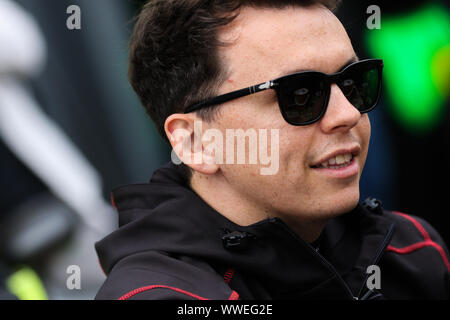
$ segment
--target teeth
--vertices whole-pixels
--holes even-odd
[[[343,155],[340,155],[336,156],[336,163],[339,165],[343,164],[345,161],[345,159]]]
[[[351,158],[352,160],[352,155],[350,154],[346,154],[344,155],[345,161],[346,162],[350,162]]]
[[[351,161],[353,157],[352,154],[348,153],[350,154],[342,154],[335,157],[329,159],[328,161],[321,163],[321,167],[328,168],[338,169],[347,166]]]

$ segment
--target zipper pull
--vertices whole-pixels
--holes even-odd
[[[227,232],[222,238],[223,246],[227,249],[231,250],[242,249],[248,246],[249,242],[249,239],[254,239],[255,237],[254,235],[248,232],[243,232],[235,231],[231,232],[227,231]]]
[[[367,300],[371,295],[374,291],[372,290],[368,290],[361,298],[360,300]]]

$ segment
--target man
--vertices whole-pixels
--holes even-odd
[[[279,0],[249,1],[154,0],[147,3],[139,17],[131,43],[130,80],[155,123],[184,164],[180,166],[170,163],[156,172],[149,184],[121,187],[112,192],[113,201],[119,212],[120,228],[96,245],[102,268],[108,276],[96,299],[369,299],[448,298],[449,268],[447,249],[436,231],[423,220],[399,213],[383,211],[379,202],[373,199],[359,206],[359,181],[368,151],[370,135],[370,123],[367,113],[375,107],[379,96],[382,60],[359,60],[342,25],[332,12],[336,6],[335,1],[283,1]],[[240,143],[248,152],[248,159],[234,161]],[[262,155],[276,154],[274,170]],[[255,148],[259,148],[259,161],[249,161]],[[224,142],[220,138],[238,130],[243,131]]]

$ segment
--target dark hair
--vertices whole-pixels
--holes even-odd
[[[138,18],[130,43],[130,57],[129,76],[130,82],[163,138],[167,138],[164,131],[164,124],[167,117],[174,113],[183,112],[186,107],[192,104],[216,95],[216,90],[225,79],[226,75],[217,54],[217,48],[224,44],[219,42],[217,35],[220,28],[232,22],[238,14],[239,7],[248,6],[274,8],[283,8],[287,6],[310,6],[316,4],[321,4],[333,11],[337,7],[339,0],[150,0],[144,6]],[[197,112],[204,121],[211,118],[215,108],[208,108]]]

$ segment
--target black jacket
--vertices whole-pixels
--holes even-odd
[[[278,218],[268,219],[246,227],[234,224],[209,206],[189,188],[175,165],[169,164],[155,172],[149,184],[127,186],[116,189],[112,194],[113,203],[119,211],[119,229],[96,244],[96,250],[107,278],[97,295],[97,299],[272,299],[448,299],[450,286],[448,251],[439,234],[426,222],[420,218],[394,212],[385,211],[374,201],[366,206],[358,205],[353,211],[329,221],[317,243],[310,244],[302,240],[291,228]],[[380,267],[380,289],[369,290],[367,284],[368,277],[367,268],[370,264]]]

